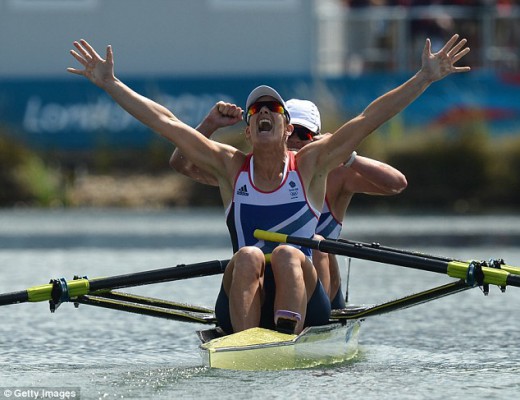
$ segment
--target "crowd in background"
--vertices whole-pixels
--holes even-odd
[[[514,5],[520,5],[520,0],[343,0],[343,2],[346,6],[353,7],[382,6],[402,6],[409,7],[418,6],[441,5],[468,6],[470,7],[491,6],[498,6],[498,7]]]
[[[352,73],[352,67],[365,71],[392,70],[409,70],[415,68],[408,60],[403,62],[404,57],[413,60],[413,56],[422,49],[426,37],[430,38],[434,49],[441,43],[445,42],[453,33],[458,33],[467,38],[472,48],[471,55],[467,61],[472,67],[512,72],[520,72],[520,0],[343,0],[345,7],[349,10],[345,36],[348,42],[345,58],[345,70]],[[407,21],[402,21],[403,9]],[[391,12],[399,9],[399,13]]]

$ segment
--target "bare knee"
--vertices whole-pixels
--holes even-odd
[[[273,252],[271,256],[271,265],[276,280],[295,280],[303,279],[306,286],[315,286],[317,277],[316,271],[311,261],[298,249],[291,246],[282,245],[277,247]]]
[[[264,269],[265,263],[265,257],[263,253],[259,248],[251,246],[242,247],[233,257],[234,267],[233,277],[242,276],[247,276],[251,277],[258,278],[262,275]]]
[[[284,268],[285,270],[293,268],[301,269],[302,257],[304,257],[302,253],[297,249],[291,246],[284,245],[280,245],[274,249],[271,255],[271,263],[274,270],[280,268]]]

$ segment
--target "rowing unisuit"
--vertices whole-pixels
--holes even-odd
[[[324,238],[331,239],[335,240],[339,238],[342,228],[342,224],[332,213],[329,206],[327,197],[326,197],[316,230],[316,234],[323,236]]]
[[[233,245],[234,252],[244,246],[257,246],[266,254],[270,254],[277,244],[256,240],[253,235],[254,229],[259,229],[310,238],[314,235],[320,213],[307,200],[305,191],[299,174],[297,170],[293,152],[288,152],[280,186],[271,192],[264,192],[255,187],[253,170],[254,160],[252,154],[247,157],[241,170],[237,175],[232,202],[226,211],[227,223]],[[301,248],[306,255],[311,256],[311,249]]]

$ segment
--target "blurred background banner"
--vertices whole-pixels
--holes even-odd
[[[147,145],[155,137],[145,127],[117,106],[108,96],[85,80],[69,80],[50,78],[40,80],[18,79],[1,81],[0,112],[3,124],[9,133],[29,146],[39,150],[86,150],[98,147],[136,148]],[[194,127],[202,120],[212,106],[219,100],[235,103],[244,107],[245,100],[250,90],[260,83],[273,85],[287,99],[294,97],[313,99],[323,110],[327,110],[343,121],[362,111],[373,99],[407,79],[407,74],[372,73],[361,76],[323,79],[318,86],[311,78],[280,77],[230,78],[163,78],[157,79],[135,78],[124,81],[140,93],[152,98],[171,109],[180,119]],[[414,103],[399,116],[403,130],[402,134],[419,126],[447,127],[479,120],[487,126],[493,136],[513,135],[520,132],[520,84],[508,75],[476,72],[470,76],[464,75],[450,77],[446,85],[433,85],[425,96]]]
[[[77,64],[69,53],[74,39],[86,38],[103,56],[107,43],[114,47],[117,74],[137,91],[164,104],[189,125],[196,126],[216,101],[223,100],[243,105],[250,90],[258,84],[273,84],[285,98],[297,97],[311,99],[319,105],[325,115],[325,128],[336,129],[337,124],[362,111],[370,101],[407,79],[419,66],[421,51],[426,37],[430,37],[435,48],[456,32],[468,38],[472,52],[463,60],[474,68],[471,74],[450,77],[443,85],[433,85],[426,96],[410,106],[399,118],[404,133],[414,126],[447,126],[478,120],[485,124],[492,136],[517,135],[520,130],[520,53],[520,7],[513,1],[445,1],[231,0],[153,0],[146,2],[131,0],[0,0],[0,124],[9,135],[36,149],[81,150],[104,147],[135,148],[148,144],[153,135],[119,108],[104,94],[85,80],[66,73],[65,67]]]

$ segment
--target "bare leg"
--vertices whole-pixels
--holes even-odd
[[[331,280],[332,278],[331,274],[331,270],[332,266],[329,267],[329,255],[318,250],[313,250],[312,255],[313,264],[316,269],[319,278],[328,297],[331,298],[334,294],[331,288],[332,285]]]
[[[330,286],[329,297],[332,302],[337,293],[340,288],[341,282],[341,276],[338,261],[336,256],[330,253],[328,256],[329,261],[330,275]]]
[[[262,299],[262,292],[265,264],[265,256],[259,248],[249,246],[241,248],[233,257],[226,270],[223,280],[224,289],[228,295],[231,321],[234,331],[237,332],[254,327],[259,326],[260,322]]]
[[[317,283],[317,274],[314,267],[301,251],[291,246],[281,245],[274,250],[271,256],[271,261],[276,287],[275,310],[287,310],[299,313],[301,316],[301,321],[296,325],[295,333],[301,332],[305,321],[307,301],[312,295]]]

